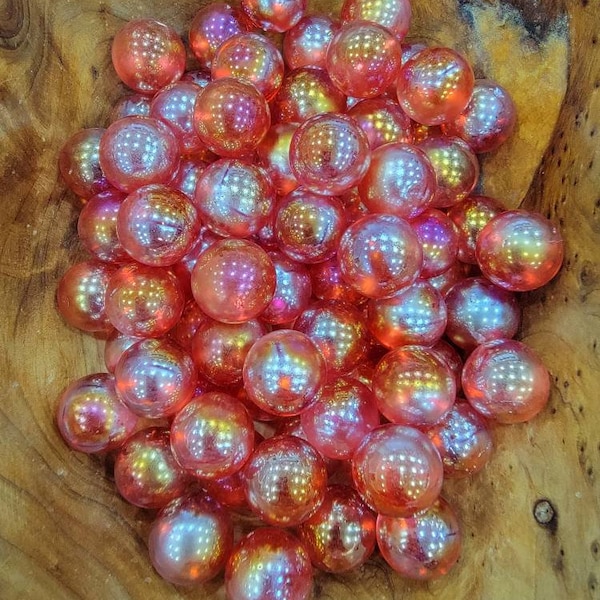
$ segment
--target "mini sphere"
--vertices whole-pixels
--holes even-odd
[[[312,289],[310,276],[306,266],[290,259],[279,251],[272,251],[268,253],[276,270],[276,288],[271,302],[261,314],[261,320],[274,325],[288,323],[297,318],[308,305],[311,297]]]
[[[296,537],[284,530],[273,528],[258,528],[243,538],[233,550],[227,564],[225,574],[225,584],[228,597],[237,600],[308,600],[312,593],[313,572],[309,556],[305,548]]]
[[[370,338],[365,320],[359,309],[352,305],[342,301],[326,301],[313,302],[297,319],[294,324],[294,329],[307,335],[316,345],[325,359],[328,378],[332,380],[353,370],[366,357],[370,344]]]
[[[194,336],[201,325],[208,321],[208,317],[202,312],[195,300],[191,299],[186,302],[180,319],[176,325],[169,331],[169,337],[182,348],[189,351],[191,350]]]
[[[558,272],[562,264],[564,255],[564,244],[558,228],[549,220],[542,215],[522,210],[505,211],[493,218],[482,230],[477,238],[476,247],[477,262],[483,274],[495,284],[508,290],[521,292],[534,290],[548,283]]]
[[[219,392],[209,392],[195,398],[176,414],[171,426],[171,445],[175,456],[180,465],[200,478],[215,479],[230,475],[241,469],[250,456],[254,446],[254,431],[252,419],[240,401],[225,393]]]
[[[268,102],[277,94],[283,80],[284,66],[283,59],[277,47],[268,39],[261,35],[253,33],[241,33],[225,41],[218,49],[212,63],[211,74],[213,80],[229,77],[253,84],[265,97]]]
[[[150,19],[140,19],[127,22],[115,35],[112,45],[112,63],[120,79],[129,87],[138,92],[150,95],[181,78],[185,68],[186,52],[182,41],[174,29],[160,22]]]
[[[494,81],[480,79],[475,81],[473,92],[468,105],[460,115],[453,121],[443,124],[443,130],[446,135],[461,137],[475,153],[481,153],[492,152],[502,145],[512,134],[516,123],[516,108],[507,90]]]
[[[123,118],[111,124],[102,137],[100,144],[100,164],[110,183],[120,190],[130,193],[143,185],[168,183],[179,166],[179,144],[175,135],[165,123],[154,118],[133,116]]]
[[[443,339],[432,346],[431,350],[435,352],[438,356],[444,360],[450,369],[455,379],[457,392],[461,390],[461,376],[463,365],[463,361],[457,349],[451,344]]]
[[[427,281],[441,293],[444,298],[448,292],[456,283],[469,275],[470,271],[470,266],[457,260],[448,269],[439,275],[427,278]]]
[[[385,98],[363,100],[354,105],[347,114],[356,120],[360,127],[366,134],[372,150],[382,145],[395,142],[408,143],[412,142],[412,131],[410,118],[406,115],[397,103]]]
[[[272,212],[275,200],[275,194],[267,174],[262,168],[240,160],[226,158],[215,161],[202,172],[197,183],[193,200],[203,221],[209,229],[221,236],[243,238],[256,234],[266,223]]]
[[[283,329],[266,334],[252,346],[246,358],[243,370],[244,386],[249,397],[258,407],[268,413],[284,417],[298,415],[319,399],[326,377],[326,363],[316,344],[306,335],[297,331]]]
[[[419,240],[423,251],[423,267],[421,271],[421,277],[426,278],[437,276],[449,269],[455,261],[458,253],[459,237],[457,230],[453,222],[442,211],[435,209],[427,209],[411,221],[411,225]]]
[[[334,485],[327,488],[325,499],[316,513],[299,527],[298,533],[310,556],[311,560],[316,567],[326,572],[341,573],[360,567],[367,561],[375,549],[376,539],[375,531],[376,517],[360,498],[357,492],[347,485]]]
[[[370,212],[391,214],[408,219],[412,219],[429,207],[432,202],[437,189],[434,169],[423,151],[411,145],[402,143],[390,143],[375,149],[372,154],[370,167],[358,187],[361,199]]]
[[[360,20],[375,22],[391,31],[394,34],[398,41],[402,41],[408,31],[412,15],[410,0],[345,0],[342,6],[341,13],[341,18],[344,23]]]
[[[57,288],[56,299],[58,312],[69,325],[86,332],[92,333],[97,332],[106,333],[110,331],[112,326],[106,305],[106,294],[110,281],[116,270],[115,266],[95,260],[90,260],[78,263],[70,267],[60,280]]]
[[[455,345],[469,352],[479,345],[497,339],[508,339],[514,337],[519,327],[521,318],[521,310],[514,294],[491,283],[484,278],[467,278],[455,284],[446,296],[446,303],[448,311],[448,321],[446,335]]]
[[[367,322],[370,331],[381,344],[388,348],[412,344],[430,346],[436,343],[443,336],[447,321],[447,314],[446,305],[439,291],[425,280],[418,280],[414,283],[400,290],[392,296],[387,298],[373,299],[369,301]]]
[[[250,20],[262,29],[266,31],[271,31],[281,33],[286,32],[297,24],[303,16],[306,9],[307,0],[242,0],[241,5],[243,10]]]
[[[247,354],[254,343],[267,333],[267,327],[254,319],[238,324],[226,324],[206,318],[194,335],[192,346],[192,357],[198,369],[209,381],[219,386],[228,386],[241,381],[244,362]]]
[[[327,473],[323,460],[317,451],[308,443],[297,437],[284,435],[265,440],[255,450],[244,468],[246,483],[245,491],[249,506],[263,521],[271,525],[293,527],[303,522],[315,512],[323,500],[327,483]]]
[[[350,226],[342,236],[338,252],[340,267],[345,280],[358,292],[370,298],[376,298],[389,296],[415,281],[419,274],[422,264],[422,251],[416,235],[408,223],[401,218],[393,215],[378,214],[365,216]]]
[[[154,509],[161,508],[176,498],[183,495],[188,483],[188,477],[173,456],[170,445],[170,435],[168,429],[160,428],[150,428],[138,432],[123,445],[116,456],[114,470],[115,484],[120,495],[129,503],[142,508]]]
[[[280,201],[275,210],[274,233],[280,250],[290,258],[301,263],[311,264],[325,261],[333,257],[337,250],[346,222],[343,205],[338,198],[315,193],[304,188],[298,188],[286,196]]]
[[[437,188],[432,205],[436,207],[451,207],[465,199],[473,190],[478,182],[480,169],[477,157],[465,142],[458,138],[439,136],[431,136],[419,143],[419,147],[427,156],[435,172],[437,183]]]
[[[122,355],[125,351],[143,338],[126,335],[115,329],[111,333],[105,341],[104,356],[105,365],[109,373],[114,373],[117,365]]]
[[[423,49],[406,62],[400,70],[397,86],[398,99],[403,109],[413,120],[426,125],[437,125],[454,120],[467,106],[473,92],[474,82],[473,70],[465,58],[450,48],[433,47]]]
[[[151,563],[162,578],[176,585],[185,586],[197,585],[213,578],[222,570],[233,546],[233,526],[228,515],[217,502],[201,493],[194,493],[177,499],[165,507],[159,514],[150,531],[148,545]]]
[[[64,181],[71,191],[81,198],[87,199],[101,192],[108,190],[111,186],[104,173],[100,164],[99,154],[100,142],[105,130],[101,128],[92,128],[78,131],[65,142],[59,154],[59,170]]]
[[[276,284],[275,268],[267,253],[254,243],[247,240],[233,239],[225,239],[214,243],[201,254],[192,272],[192,291],[196,301],[205,314],[223,323],[240,323],[257,317],[269,304],[272,300]]]
[[[206,162],[195,157],[187,157],[182,160],[178,169],[169,185],[173,189],[181,192],[193,201],[195,194],[196,186],[200,176],[208,166]]]
[[[424,433],[410,427],[392,424],[387,424],[376,428],[365,437],[351,460],[352,474],[355,488],[367,504],[378,513],[394,517],[408,516],[433,504],[438,497],[442,486],[443,474],[442,461],[434,445]]]
[[[271,124],[270,111],[264,96],[252,84],[230,78],[223,78],[208,84],[202,91],[195,105],[194,118],[196,129],[203,143],[215,154],[225,157],[241,157],[253,152],[267,132]]]
[[[368,433],[380,424],[380,417],[371,390],[355,379],[348,377],[340,377],[332,384],[325,387],[319,401],[314,404],[301,414],[300,420],[307,439],[315,449],[327,458],[339,460],[347,460],[351,458],[357,448]]]
[[[299,185],[291,169],[289,158],[289,151],[292,137],[299,125],[292,123],[279,123],[271,128],[256,149],[258,158],[258,162],[266,171],[277,194],[281,196],[285,195],[297,188]]]
[[[245,514],[249,512],[248,506],[244,490],[245,481],[242,469],[231,475],[216,479],[205,479],[200,481],[201,485],[211,497],[218,502],[224,507],[232,511]]]
[[[301,67],[286,74],[279,91],[273,102],[273,118],[276,123],[300,123],[319,114],[344,112],[346,103],[343,93],[337,89],[324,69],[313,67]]]
[[[98,373],[83,377],[73,382],[63,391],[57,407],[56,420],[60,433],[64,440],[73,450],[88,453],[106,452],[119,447],[134,431],[138,424],[138,417],[124,404],[120,400],[116,392],[113,376],[106,373]]]
[[[461,547],[461,538],[458,521],[453,509],[446,501],[441,498],[430,507],[405,518],[396,518],[380,515],[377,519],[376,529],[377,541],[381,554],[389,565],[403,577],[423,581],[437,578],[446,574],[455,564],[459,558]]]
[[[106,293],[106,313],[112,325],[123,334],[139,337],[161,337],[177,323],[182,313],[185,302],[185,298],[180,284],[175,276],[168,269],[135,264],[130,264],[122,267],[113,274],[109,281]]]
[[[475,251],[477,239],[481,231],[490,220],[505,210],[501,202],[495,199],[484,196],[471,196],[448,209],[447,216],[453,222],[458,232],[458,259],[464,263],[477,264]]]
[[[201,91],[200,87],[193,83],[180,81],[164,88],[155,95],[151,102],[150,117],[161,120],[169,126],[178,139],[183,154],[193,154],[203,150],[204,146],[197,134],[194,124],[193,117],[196,100]]]
[[[292,28],[286,32],[283,42],[283,56],[289,69],[295,69],[307,66],[325,68],[327,48],[335,32],[339,29],[339,25],[329,17],[325,15],[311,15],[304,17]]]
[[[136,414],[149,418],[164,418],[173,415],[190,401],[195,390],[197,374],[192,359],[185,351],[166,339],[145,339],[134,344],[123,353],[115,369],[116,388],[122,401]]]
[[[550,379],[548,371],[534,352],[523,343],[512,340],[495,340],[477,347],[465,362],[462,377],[463,390],[469,403],[481,414],[500,423],[510,424],[529,421],[541,411],[548,401],[550,389]]]
[[[348,284],[343,278],[337,257],[335,256],[329,260],[310,266],[310,271],[313,293],[316,298],[322,300],[343,300],[352,304],[360,304],[366,300],[363,296]]]
[[[334,83],[345,95],[360,98],[372,98],[381,94],[395,82],[401,65],[401,50],[400,43],[388,29],[374,22],[364,21],[352,21],[343,25],[333,37],[328,47],[326,59],[326,67],[329,75]]]
[[[457,402],[447,414],[439,422],[428,428],[426,432],[440,454],[444,467],[445,477],[456,478],[466,477],[478,472],[486,465],[490,458],[493,450],[493,443],[491,431],[484,418],[475,411],[468,403],[464,402]]]
[[[122,118],[132,116],[141,116],[146,117],[150,116],[151,97],[143,94],[135,93],[121,97],[114,105],[110,114],[109,121],[111,123]]]

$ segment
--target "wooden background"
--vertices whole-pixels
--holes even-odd
[[[415,0],[413,35],[453,45],[470,55],[480,74],[496,78],[512,92],[519,109],[519,129],[510,144],[484,162],[483,189],[510,204],[541,210],[561,225],[567,244],[566,263],[558,278],[544,290],[527,296],[522,337],[542,355],[553,376],[552,397],[547,411],[529,425],[498,429],[496,454],[486,471],[472,480],[446,485],[445,495],[458,507],[466,540],[460,564],[445,580],[415,585],[396,576],[376,558],[354,575],[316,577],[315,598],[399,599],[410,598],[543,600],[600,598],[600,521],[598,479],[600,465],[599,356],[597,346],[600,335],[600,156],[597,149],[600,136],[600,2],[592,0]],[[153,16],[174,25],[182,34],[199,5],[197,1],[3,0],[0,6],[0,320],[0,599],[224,598],[221,579],[196,591],[181,591],[159,580],[146,558],[146,538],[150,517],[118,499],[102,461],[69,451],[58,436],[53,421],[56,398],[68,381],[103,367],[99,343],[66,327],[54,311],[54,290],[59,277],[80,254],[76,239],[77,202],[57,178],[56,157],[62,142],[79,128],[104,124],[110,105],[122,92],[111,69],[109,51],[112,34],[130,17]],[[543,499],[538,513],[551,519],[546,525],[536,523],[534,506]],[[335,8],[328,0],[320,0],[327,10]]]

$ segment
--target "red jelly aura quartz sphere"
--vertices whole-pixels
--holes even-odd
[[[417,346],[404,346],[386,354],[377,365],[373,378],[372,388],[379,410],[389,421],[413,426],[432,425],[447,413],[455,402],[456,392],[456,384],[455,379],[447,363],[436,353],[428,348]]]
[[[291,123],[279,123],[271,128],[256,149],[259,163],[266,171],[277,194],[284,195],[294,190],[299,185],[291,169],[289,161],[289,150],[292,137],[298,126],[297,124]]]
[[[451,569],[459,558],[461,547],[461,538],[458,520],[451,506],[441,498],[430,507],[405,518],[396,518],[380,515],[377,519],[376,530],[378,546],[382,555],[388,564],[403,577],[418,580],[429,580],[443,576]]]
[[[115,388],[113,376],[106,373],[99,373],[86,376],[71,383],[63,392],[58,403],[56,415],[57,425],[64,440],[73,449],[81,452],[92,453],[110,451],[120,446],[134,431],[138,423],[138,417],[120,401]]]
[[[233,526],[229,516],[218,503],[202,493],[193,493],[174,500],[160,512],[150,531],[148,544],[150,557],[153,566],[162,578],[176,585],[185,586],[197,585],[213,578],[222,570],[233,546]]]
[[[284,417],[297,415],[318,400],[326,377],[326,366],[324,358],[315,343],[306,335],[297,331],[282,329],[270,333],[264,336],[255,343],[247,354],[243,370],[244,385],[249,398],[261,409],[268,413]]]
[[[304,17],[292,28],[286,32],[283,42],[283,56],[288,67],[292,69],[309,66],[324,68],[326,63],[326,56],[327,48],[335,32],[339,29],[339,25],[329,17],[325,15],[311,15]]]
[[[466,360],[462,375],[462,384],[467,400],[481,414],[500,423],[516,423],[528,421],[538,414],[545,406],[549,398],[550,382],[549,373],[541,361],[533,351],[523,343],[513,340],[495,340],[477,347]]]
[[[115,369],[116,387],[121,398],[134,413],[150,418],[163,418],[171,416],[184,406],[192,398],[196,384],[196,369],[190,356],[181,348],[165,339],[146,339],[138,342],[126,350],[121,357]]]
[[[200,478],[215,479],[230,475],[239,470],[249,458],[254,446],[254,429],[250,415],[240,401],[227,394],[220,392],[208,392],[192,400],[176,415],[171,426],[171,443],[174,454],[180,464]]]
[[[374,298],[390,296],[403,287],[415,281],[422,266],[422,251],[416,235],[408,223],[400,217],[386,214],[374,214],[360,218],[349,227],[342,236],[338,252],[338,258],[343,277],[355,290],[367,297]]]
[[[362,100],[356,104],[348,111],[348,115],[355,119],[368,138],[371,150],[385,144],[396,142],[403,142],[407,143],[412,141],[412,132],[410,119],[396,102],[384,98]]]
[[[342,573],[363,565],[374,551],[376,542],[375,527],[377,518],[363,502],[355,490],[345,485],[334,485],[327,488],[325,499],[315,514],[300,526],[298,531],[300,539],[304,544],[314,565],[325,572]]]
[[[421,271],[421,277],[427,278],[436,276],[448,270],[456,260],[459,246],[459,235],[453,222],[442,211],[435,209],[427,209],[418,216],[411,220],[411,224],[421,244],[423,252],[423,267]]]
[[[253,152],[267,132],[271,124],[270,112],[265,98],[255,86],[249,83],[230,78],[223,78],[209,83],[202,91],[195,105],[194,119],[197,131],[203,143],[215,154],[225,157],[241,157]]]
[[[434,445],[425,434],[413,428],[394,424],[387,424],[377,428],[366,436],[352,458],[352,475],[355,487],[365,502],[378,513],[391,516],[407,516],[432,505],[439,495],[443,479],[443,468],[440,456]]]
[[[171,179],[179,164],[179,142],[169,126],[159,120],[147,117],[132,116],[117,120],[108,127],[100,142],[100,164],[110,183],[120,190],[129,193],[144,185],[155,183],[166,183]]]
[[[342,6],[341,13],[341,18],[344,23],[359,20],[374,22],[383,26],[392,32],[400,42],[404,38],[409,28],[411,17],[411,7],[410,0],[345,0]]]
[[[388,89],[396,80],[401,63],[401,50],[400,43],[390,31],[377,23],[365,21],[353,21],[343,25],[333,37],[328,48],[326,58],[326,68],[333,82],[345,95],[360,98],[371,98],[379,95]]]
[[[476,257],[483,274],[495,284],[508,290],[521,292],[534,290],[548,283],[558,272],[562,264],[564,253],[564,244],[558,228],[544,216],[523,210],[513,210],[497,215],[483,228],[477,239],[476,248]]]
[[[347,191],[361,180],[368,168],[370,159],[369,143],[365,134],[351,118],[342,115],[330,114],[324,114],[313,117],[301,125],[293,135],[290,150],[290,162],[292,170],[300,183],[315,193],[334,195]]]
[[[228,597],[237,600],[308,600],[311,595],[313,578],[313,572],[310,559],[305,548],[296,537],[284,530],[273,528],[258,528],[242,539],[233,550],[226,565],[225,584]]]
[[[297,24],[303,16],[307,4],[306,0],[242,0],[241,4],[244,12],[252,21],[262,29],[266,31],[272,31],[281,33],[287,31]]]
[[[249,506],[266,523],[278,526],[298,526],[315,512],[323,500],[327,482],[327,472],[323,460],[319,454],[309,443],[295,436],[283,435],[266,440],[257,447],[244,468],[246,483],[246,494]]]
[[[256,244],[247,240],[235,239],[226,239],[214,243],[201,254],[192,272],[191,284],[194,298],[204,313],[216,320],[226,323],[240,323],[256,317],[267,307],[272,300],[276,284],[276,275],[274,266],[267,253]]]
[[[397,85],[398,100],[406,113],[414,120],[425,125],[438,125],[455,119],[466,107],[471,97],[474,85],[473,70],[465,58],[450,48],[435,47],[421,50],[404,64],[400,70]]]
[[[119,451],[115,461],[114,474],[116,487],[123,498],[133,505],[143,508],[161,508],[176,498],[184,494],[188,483],[188,477],[182,468],[175,459],[171,451],[169,430],[162,428],[150,428],[138,432],[128,440]]]
[[[129,87],[138,92],[151,95],[167,85],[176,81],[182,76],[185,68],[186,53],[182,40],[172,28],[160,22],[150,19],[132,20],[122,27],[116,34],[112,44],[112,59],[113,65],[120,79]]]
[[[159,337],[175,326],[182,314],[185,302],[184,294],[179,282],[173,273],[164,268],[135,264],[128,264],[117,270],[110,278],[106,293],[106,313],[112,325],[122,333],[139,337]]]

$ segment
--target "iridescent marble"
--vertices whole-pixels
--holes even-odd
[[[146,117],[150,116],[150,112],[151,98],[146,95],[136,93],[121,97],[115,104],[110,114],[109,121],[111,123],[119,119],[130,116],[142,116]]]
[[[339,25],[331,18],[325,15],[311,15],[304,17],[292,28],[286,32],[283,42],[283,56],[289,69],[295,69],[307,66],[325,68],[327,48],[335,32],[339,29]]]
[[[180,320],[169,332],[168,336],[182,348],[191,352],[193,338],[199,327],[209,319],[192,298],[186,302]]]
[[[396,37],[398,41],[402,41],[408,31],[412,15],[410,0],[345,0],[342,6],[341,13],[341,18],[344,23],[360,20],[375,22],[390,30]]]
[[[366,299],[346,282],[343,278],[337,257],[334,257],[326,261],[310,266],[310,270],[313,294],[317,299],[324,300],[343,300],[355,305],[363,303]]]
[[[289,150],[292,137],[299,125],[292,123],[281,123],[271,127],[257,148],[258,163],[265,169],[277,194],[281,196],[285,195],[297,188],[299,185],[291,169],[289,159]]]
[[[124,334],[115,329],[111,333],[106,340],[104,351],[104,359],[107,370],[111,373],[114,373],[119,360],[125,351],[143,338],[131,336]]]
[[[397,142],[408,143],[412,142],[412,131],[410,118],[406,115],[397,103],[391,100],[383,98],[361,100],[346,113],[356,120],[367,136],[372,150],[384,144]]]
[[[187,157],[182,159],[179,167],[169,185],[173,189],[177,190],[183,193],[193,201],[194,198],[196,186],[201,174],[206,168],[209,165],[204,161],[195,157]]]
[[[241,5],[244,12],[257,26],[266,31],[271,31],[281,33],[287,31],[297,24],[303,16],[307,5],[307,0],[241,0]]]

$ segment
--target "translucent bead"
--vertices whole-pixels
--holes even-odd
[[[251,21],[265,31],[272,31],[281,33],[287,31],[297,24],[303,16],[306,9],[307,0],[241,0],[242,8]]]
[[[433,277],[441,274],[450,268],[455,261],[458,253],[459,237],[454,223],[441,211],[434,209],[428,209],[410,221],[411,225],[419,240],[423,251],[423,267],[420,275],[425,278]]]
[[[292,28],[286,32],[283,42],[283,56],[289,69],[295,69],[307,66],[325,68],[327,48],[335,32],[339,29],[339,25],[332,19],[325,15],[311,15],[304,17]]]
[[[384,144],[397,142],[408,143],[412,142],[412,131],[410,118],[406,115],[396,102],[383,98],[361,100],[346,113],[356,120],[367,136],[372,150]]]
[[[257,148],[258,163],[265,169],[277,194],[281,196],[285,195],[297,188],[299,185],[291,169],[289,159],[289,150],[292,137],[299,125],[292,123],[281,123],[271,127]]]
[[[341,18],[344,23],[360,20],[375,22],[390,30],[400,42],[403,39],[408,31],[411,19],[411,7],[410,0],[345,0],[342,6],[341,13]]]

